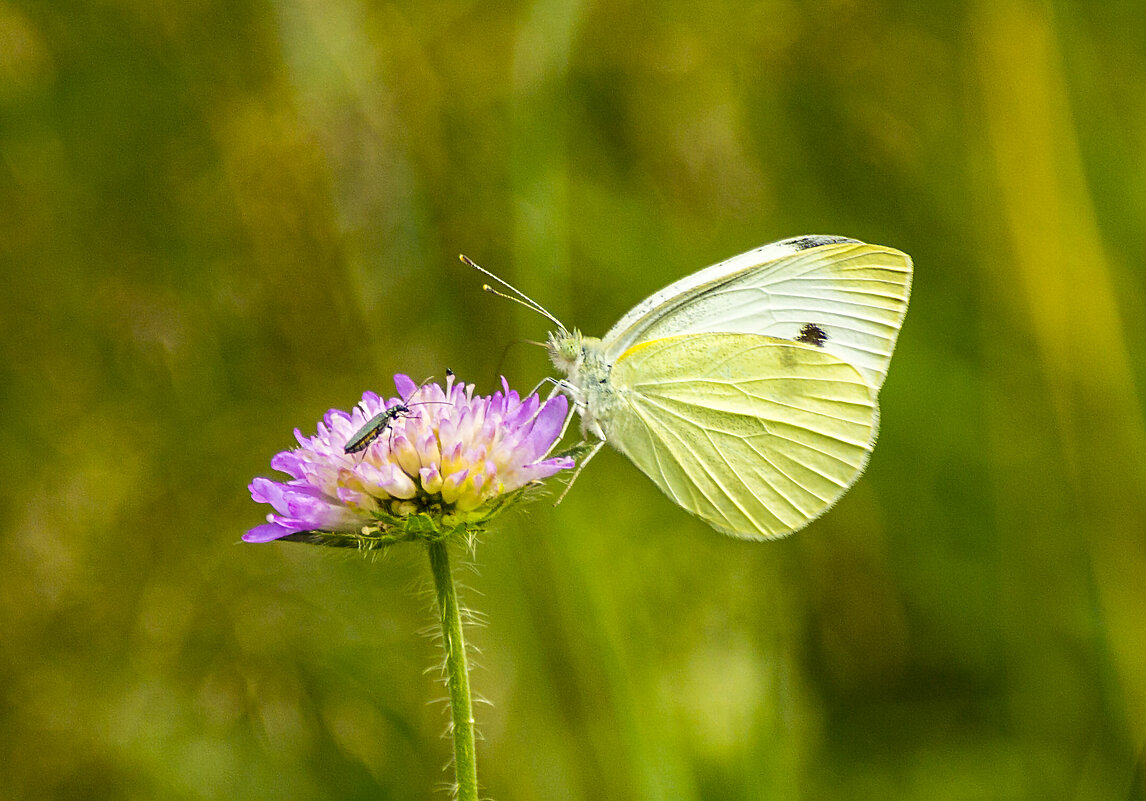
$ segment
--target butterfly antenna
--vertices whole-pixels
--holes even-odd
[[[557,326],[562,332],[568,331],[557,318],[540,304],[498,276],[478,265],[462,253],[459,257],[462,262],[482,273],[513,293],[513,296],[500,292],[487,284],[482,286],[484,291],[518,303],[545,317]]]

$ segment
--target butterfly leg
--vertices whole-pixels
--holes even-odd
[[[554,442],[554,446],[564,439],[566,432],[575,412],[580,410],[577,399],[577,396],[573,394],[574,389],[569,382],[548,377],[535,388],[534,393],[546,382],[552,382],[554,386],[547,399],[551,399],[559,393],[564,392],[568,395],[573,402],[572,408],[569,409],[559,435]]]
[[[574,416],[575,408],[569,408],[561,429],[560,434],[555,441],[554,445],[563,440],[567,431],[569,425]]]
[[[529,394],[530,395],[539,393],[542,387],[547,384],[552,384],[553,388],[550,392],[547,398],[551,398],[561,391],[563,382],[552,377],[547,376],[536,384]]]
[[[605,444],[604,440],[598,440],[591,448],[583,459],[578,463],[572,476],[562,492],[554,503],[554,507],[560,504],[569,491],[581,472],[593,457],[600,451],[601,447]]]

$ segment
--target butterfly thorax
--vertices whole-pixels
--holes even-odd
[[[554,332],[549,335],[548,347],[551,360],[557,369],[566,374],[566,379],[560,383],[560,388],[571,398],[582,422],[582,431],[584,435],[592,434],[602,441],[606,439],[604,432],[617,402],[617,396],[609,382],[610,366],[605,357],[602,340],[594,337],[585,337],[575,330],[571,332]]]

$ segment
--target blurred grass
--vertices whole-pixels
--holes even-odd
[[[543,336],[545,322],[484,294],[455,257],[462,250],[588,333],[600,333],[645,294],[701,266],[786,235],[835,232],[902,248],[917,260],[914,299],[883,397],[883,433],[867,475],[829,515],[789,541],[755,546],[722,538],[676,510],[621,457],[602,455],[557,510],[543,504],[508,522],[479,547],[467,597],[490,621],[471,635],[482,651],[479,774],[495,799],[1143,799],[1146,722],[1146,450],[1143,431],[1146,229],[1146,13],[1140,3],[913,3],[527,4],[239,2],[0,4],[0,476],[0,798],[423,798],[446,778],[445,713],[435,675],[422,554],[402,551],[374,563],[295,546],[239,547],[238,535],[261,519],[244,486],[329,407],[349,407],[364,389],[387,390],[392,372],[440,376],[446,365],[488,392],[500,368],[523,390],[548,372],[540,350],[506,343]]]

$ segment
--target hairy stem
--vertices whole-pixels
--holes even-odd
[[[446,677],[449,691],[454,751],[454,763],[458,801],[478,801],[474,723],[468,675],[468,667],[460,611],[450,566],[447,542],[443,540],[429,543],[428,552],[436,589],[442,634],[442,640],[446,655]]]

